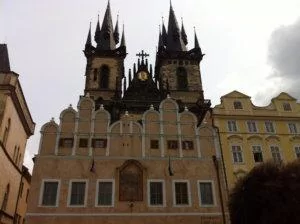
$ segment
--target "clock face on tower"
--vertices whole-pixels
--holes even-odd
[[[146,81],[148,79],[148,75],[147,72],[143,71],[140,71],[138,74],[138,79],[142,81]]]

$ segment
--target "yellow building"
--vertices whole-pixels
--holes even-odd
[[[0,223],[20,223],[24,221],[27,204],[26,197],[27,197],[30,181],[30,175],[28,172],[27,168],[22,165],[24,157],[27,139],[34,133],[35,124],[32,120],[29,110],[26,103],[18,77],[19,75],[12,71],[10,69],[7,47],[5,44],[0,44],[0,148],[1,146],[0,155]]]
[[[300,157],[300,119],[300,105],[297,100],[286,93],[282,92],[276,97],[272,99],[269,105],[263,107],[255,106],[252,102],[250,97],[237,91],[234,91],[221,97],[221,104],[217,105],[213,108],[213,113],[214,125],[219,128],[219,132],[222,151],[229,188],[233,186],[239,176],[246,173],[257,164],[270,160],[277,162],[288,162]]]
[[[92,43],[90,29],[84,51],[87,60],[85,90],[85,95],[80,97],[77,108],[70,106],[61,112],[58,123],[53,119],[42,126],[39,152],[35,158],[27,215],[28,224],[40,224],[61,223],[65,224],[96,223],[118,224],[123,223],[163,223],[167,224],[182,223],[197,223],[218,224],[225,223],[226,209],[226,189],[224,172],[216,129],[212,125],[209,100],[204,101],[200,70],[200,62],[203,56],[196,36],[194,49],[187,50],[184,30],[179,28],[171,5],[167,32],[163,24],[163,31],[160,35],[154,73],[146,58],[148,55],[143,51],[137,55],[139,59],[126,78],[124,72],[124,60],[127,55],[124,32],[118,46],[118,26],[113,26],[109,2],[101,27],[98,22],[95,34],[95,48]]]

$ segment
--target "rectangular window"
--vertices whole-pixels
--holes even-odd
[[[298,158],[299,160],[300,156],[300,146],[295,146],[294,150],[295,149],[296,158]]]
[[[234,145],[233,147],[232,145],[232,149],[233,159],[234,163],[242,163],[243,161],[242,151],[240,146]]]
[[[270,147],[271,151],[271,152],[274,162],[279,163],[282,161],[282,160],[279,148],[278,146],[272,146]]]
[[[242,103],[239,101],[234,101],[234,109],[243,109]]]
[[[174,140],[169,140],[167,141],[168,147],[168,149],[178,149],[178,141]]]
[[[290,103],[286,102],[285,103],[284,101],[283,106],[284,111],[291,111],[291,107]]]
[[[214,205],[214,201],[213,192],[212,182],[199,182],[200,197],[200,201],[201,205],[206,206],[210,206]]]
[[[182,149],[187,150],[192,150],[194,148],[193,143],[193,141],[182,141]]]
[[[107,139],[102,139],[98,138],[100,139],[96,138],[98,139],[93,139],[93,147],[96,148],[106,148],[107,144]]]
[[[79,141],[79,147],[84,148],[88,147],[88,139],[86,138],[80,138]]]
[[[263,162],[263,158],[261,146],[252,146],[253,156],[254,160],[256,163],[261,162]]]
[[[151,149],[158,149],[159,147],[159,141],[157,140],[150,140],[150,145]]]
[[[175,204],[178,205],[189,205],[189,200],[188,183],[186,182],[175,182]]]
[[[149,184],[149,202],[151,206],[162,206],[163,204],[163,182],[161,181],[151,181]]]
[[[42,196],[41,205],[44,206],[57,206],[58,198],[58,190],[59,182],[57,181],[44,181],[42,184]]]
[[[73,138],[60,138],[59,145],[61,147],[68,148],[72,148],[73,146]]]
[[[113,182],[111,181],[99,181],[98,184],[98,190],[97,205],[100,206],[112,206],[113,204]]]
[[[297,132],[297,127],[295,123],[290,123],[288,124],[289,130],[289,132],[293,134],[296,134]]]
[[[254,121],[247,121],[247,123],[248,131],[252,133],[256,133],[257,131],[256,122]]]
[[[84,206],[85,204],[85,197],[86,185],[86,181],[72,181],[71,184],[70,196],[69,205],[72,206]]]
[[[237,128],[236,121],[230,120],[232,121],[228,121],[228,131],[233,132],[237,132]]]
[[[25,183],[21,182],[20,187],[20,197],[22,197],[23,193],[24,184]]]
[[[275,131],[274,127],[273,122],[269,121],[265,121],[265,126],[266,132],[271,133],[275,133]]]
[[[28,202],[29,190],[30,189],[27,189],[26,198],[26,204]]]

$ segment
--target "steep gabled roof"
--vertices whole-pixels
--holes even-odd
[[[0,44],[0,71],[6,71],[6,72],[10,71],[10,66],[8,54],[7,45],[5,44]]]

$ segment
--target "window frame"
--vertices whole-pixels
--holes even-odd
[[[213,207],[217,206],[216,195],[215,187],[214,185],[214,181],[212,180],[198,180],[197,183],[198,194],[199,202],[199,206],[202,207]],[[213,204],[202,204],[201,191],[200,184],[202,183],[210,183],[212,188],[212,194]]]
[[[172,150],[177,150],[179,147],[178,140],[167,140],[167,149]],[[175,145],[175,147],[170,147],[171,145]],[[175,143],[176,141],[176,145]]]
[[[38,206],[41,207],[58,207],[59,205],[60,190],[61,186],[61,180],[59,179],[42,179],[41,185],[40,189],[39,202]],[[54,182],[58,183],[56,195],[56,201],[55,205],[44,205],[43,203],[43,199],[45,184],[45,182]]]
[[[114,207],[115,203],[115,180],[113,179],[98,179],[96,182],[96,188],[95,203],[95,207]],[[111,182],[112,184],[112,190],[111,201],[111,205],[103,205],[98,203],[99,187],[99,183],[101,183],[102,182]]]
[[[296,145],[294,146],[294,153],[295,153],[295,157],[296,157],[296,159],[300,159],[300,145]],[[296,152],[299,150],[299,153]],[[298,154],[299,154],[299,157],[298,157]],[[297,149],[299,149],[297,150]]]
[[[159,140],[157,139],[150,139],[150,149],[159,149]],[[154,146],[156,147],[153,147]]]
[[[257,133],[259,132],[257,122],[253,120],[247,120],[246,123],[247,129],[249,133]],[[250,130],[253,128],[255,128],[255,130]],[[251,126],[248,125],[250,124]]]
[[[234,145],[231,145],[231,150],[232,160],[234,164],[240,164],[244,163],[244,159],[243,152],[241,145],[236,144],[232,144]],[[239,147],[241,156],[241,160],[243,161],[235,161],[234,156],[234,147]]]
[[[87,203],[88,184],[88,179],[70,179],[69,184],[68,190],[67,207],[86,207]],[[73,205],[71,204],[72,184],[74,182],[84,182],[85,184],[84,201],[83,205]]]
[[[290,134],[298,134],[298,132],[297,123],[293,122],[290,122],[286,125],[288,125],[288,129]]]
[[[190,150],[194,150],[194,141],[192,140],[182,140],[182,149],[185,150],[189,151]],[[188,147],[185,146],[188,145]]]
[[[272,134],[276,133],[276,131],[275,126],[273,121],[266,121],[264,122],[265,130],[267,133],[272,133]],[[269,131],[268,128],[269,130],[267,123],[270,124],[271,124],[271,126],[273,130],[274,131]]]
[[[264,156],[263,158],[263,153],[261,145],[251,145],[253,157],[254,162],[256,163],[260,163],[264,162],[264,158],[263,160]],[[261,157],[262,161],[255,161],[255,157],[254,154],[259,152],[261,155]],[[259,149],[255,149],[255,147],[259,147]]]
[[[236,100],[234,101],[233,102],[233,108],[236,110],[242,110],[243,109],[243,105],[241,101],[237,100]]]
[[[181,179],[179,180],[174,180],[172,181],[173,199],[173,207],[191,207],[192,201],[191,197],[190,184],[189,180],[185,180]],[[186,183],[187,185],[187,193],[188,203],[186,204],[177,204],[176,201],[176,186],[175,188],[176,183]]]
[[[148,203],[148,207],[166,207],[166,199],[165,184],[165,180],[161,179],[148,179],[147,182],[147,195]],[[151,199],[150,184],[153,183],[158,183],[156,182],[162,183],[162,204],[151,204]]]
[[[106,149],[107,147],[107,138],[93,138],[92,141],[92,148],[97,149]],[[95,147],[99,145],[95,144],[98,142],[101,142],[102,145],[103,143],[103,147]],[[99,144],[101,144],[99,143],[97,143]]]
[[[270,149],[271,155],[272,160],[276,163],[282,162],[283,161],[283,157],[279,146],[277,145],[270,145]],[[280,156],[280,161],[276,161],[274,158],[272,150],[272,148],[277,148],[278,149],[278,153]]]
[[[237,132],[238,131],[237,124],[236,120],[228,120],[227,123],[227,130],[230,132]]]
[[[283,102],[282,105],[284,111],[292,111],[292,108],[290,103],[288,102]]]

